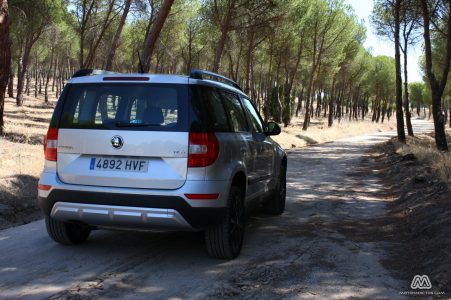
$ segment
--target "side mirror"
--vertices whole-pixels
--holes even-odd
[[[279,125],[275,122],[271,121],[267,123],[267,130],[266,135],[270,136],[271,135],[279,135],[281,133],[281,129]]]

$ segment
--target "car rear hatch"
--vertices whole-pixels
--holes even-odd
[[[118,187],[156,189],[176,189],[182,186],[186,180],[187,172],[188,142],[188,86],[184,84],[167,84],[132,82],[103,82],[87,84],[70,84],[63,99],[64,103],[61,114],[58,133],[57,172],[61,181],[71,184]]]

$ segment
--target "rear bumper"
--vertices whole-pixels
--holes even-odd
[[[46,216],[50,216],[63,221],[77,221],[92,225],[116,227],[160,229],[172,229],[195,230],[219,223],[225,211],[224,207],[191,207],[183,198],[174,196],[140,195],[63,190],[54,189],[45,197],[38,197],[39,205]]]
[[[188,230],[192,228],[190,224],[174,209],[151,208],[120,206],[87,204],[64,202],[56,202],[53,207],[50,214],[52,218],[64,221],[70,221],[77,220],[88,224],[100,226],[135,227],[147,227],[169,229],[184,229]]]
[[[182,188],[175,190],[158,190],[103,187],[66,184],[60,181],[55,172],[43,172],[40,179],[39,184],[51,186],[51,189],[47,191],[39,190],[38,204],[46,216],[50,216],[63,221],[76,221],[95,226],[156,229],[165,230],[198,230],[221,222],[225,210],[228,196],[229,186],[228,181],[186,181]],[[185,193],[220,193],[218,199],[210,200],[192,200],[186,198]]]

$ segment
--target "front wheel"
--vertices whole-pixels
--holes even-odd
[[[90,234],[91,230],[88,226],[56,220],[50,217],[46,217],[45,219],[47,231],[49,236],[55,241],[61,244],[66,245],[71,245],[83,243],[87,239]]]
[[[244,236],[245,224],[244,201],[244,195],[242,189],[236,186],[232,186],[230,192],[226,211],[220,224],[210,227],[205,232],[206,247],[209,255],[216,258],[227,259],[231,259],[238,256],[242,247]]]
[[[263,205],[263,209],[266,213],[274,215],[279,215],[283,213],[285,209],[286,197],[286,167],[282,164],[280,168],[280,173],[276,188],[271,196],[271,198],[266,201]]]

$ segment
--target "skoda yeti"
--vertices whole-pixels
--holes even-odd
[[[207,251],[211,256],[219,258],[235,258],[241,251],[245,226],[245,211],[252,207],[259,207],[268,213],[278,215],[285,210],[287,153],[269,136],[280,134],[280,127],[274,122],[264,123],[253,103],[234,81],[217,74],[194,69],[189,76],[138,74],[122,74],[93,70],[80,70],[69,80],[56,105],[45,140],[45,167],[39,181],[39,204],[45,215],[47,231],[52,240],[65,245],[78,244],[86,240],[94,228],[125,228],[134,229],[204,231]]]

